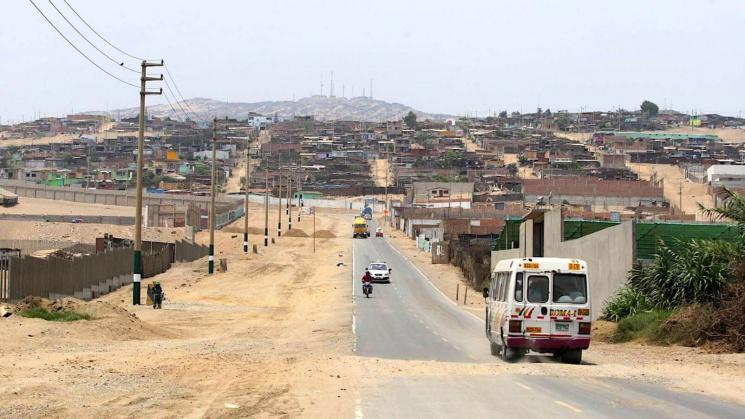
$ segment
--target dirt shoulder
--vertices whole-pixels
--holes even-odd
[[[349,298],[350,241],[346,237],[318,239],[317,254],[312,254],[312,239],[304,237],[283,237],[256,255],[242,256],[242,235],[226,232],[217,232],[218,258],[228,258],[228,272],[207,276],[207,260],[178,265],[156,278],[162,282],[168,298],[162,310],[131,305],[131,287],[126,287],[87,305],[113,307],[95,320],[66,323],[56,323],[14,316],[0,320],[0,331],[7,341],[0,356],[0,363],[9,366],[0,373],[0,415],[4,417],[47,417],[51,416],[118,417],[142,414],[158,417],[284,416],[293,417],[314,412],[315,405],[331,412],[353,409],[343,382],[352,368],[351,302]],[[335,232],[341,216],[333,213],[317,217],[317,226],[320,231]],[[311,226],[307,217],[298,226],[305,231]]]

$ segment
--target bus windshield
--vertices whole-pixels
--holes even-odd
[[[586,276],[583,274],[568,274],[558,273],[553,275],[553,302],[558,303],[564,303],[583,304],[587,302],[587,291]]]

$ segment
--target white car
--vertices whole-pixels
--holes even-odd
[[[390,274],[392,270],[387,264],[386,262],[373,262],[369,264],[367,269],[371,276],[372,276],[373,282],[383,282],[390,283]]]

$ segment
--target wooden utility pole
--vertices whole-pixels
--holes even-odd
[[[245,183],[244,185],[245,191],[244,223],[243,251],[247,256],[249,247],[248,236],[248,230],[249,222],[248,224],[249,201],[250,172],[250,147],[251,141],[250,134],[247,141],[246,152],[246,160]]]
[[[265,194],[265,217],[264,240],[264,246],[268,248],[268,219],[269,197],[269,191],[268,170],[268,166],[265,170],[266,177]]]
[[[210,198],[211,196],[209,215],[209,229],[210,227],[209,238],[210,242],[209,246],[208,269],[209,274],[214,274],[214,232],[216,223],[215,204],[215,196],[217,192],[216,177],[216,159],[217,123],[216,117],[213,121],[212,150],[212,159],[211,182],[211,189]]]
[[[146,86],[147,81],[163,81],[163,74],[159,78],[147,76],[147,67],[163,67],[163,60],[159,63],[149,63],[143,60],[141,64],[141,72],[139,121],[138,143],[137,160],[136,183],[136,202],[135,239],[133,257],[133,305],[140,305],[140,299],[142,270],[141,250],[142,242],[142,188],[144,164],[143,159],[145,119],[145,99],[147,95],[162,94],[162,88],[157,92],[148,92]]]

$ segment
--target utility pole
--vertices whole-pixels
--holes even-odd
[[[297,174],[296,189],[298,197],[298,202],[297,206],[298,206],[297,220],[298,224],[300,222],[301,212],[301,208],[302,204],[301,200],[302,192],[302,185],[300,181],[300,175],[299,173]]]
[[[282,178],[281,159],[281,155],[279,155],[278,158],[279,181],[278,186],[278,213],[277,236],[281,238],[281,222],[282,216],[281,212],[282,208]]]
[[[212,150],[212,159],[211,182],[211,191],[210,196],[211,198],[209,216],[210,231],[209,238],[210,242],[209,247],[209,251],[208,274],[214,274],[214,233],[216,221],[215,206],[215,196],[217,191],[216,178],[216,161],[217,121],[216,117],[213,121]]]
[[[313,253],[315,253],[316,249],[316,222],[315,207],[312,208],[313,214]]]
[[[291,203],[292,197],[291,193],[292,189],[292,177],[289,173],[287,179],[288,180],[287,189],[287,204],[288,226],[288,231],[293,229],[292,228],[292,207]]]
[[[245,197],[244,220],[244,231],[243,246],[244,254],[248,255],[248,228],[249,196],[250,174],[250,149],[251,141],[250,134],[247,141],[246,152],[246,163],[245,182],[244,186],[245,190]]]
[[[265,217],[264,240],[264,246],[268,248],[268,219],[269,197],[269,192],[268,169],[268,165],[265,171],[266,176],[265,195]]]
[[[143,168],[144,164],[143,159],[145,119],[145,99],[147,95],[162,94],[162,88],[157,92],[148,92],[146,86],[147,81],[163,81],[163,74],[159,78],[153,77],[147,77],[147,67],[159,67],[164,65],[163,60],[159,63],[148,62],[143,60],[141,64],[141,72],[139,122],[136,182],[136,202],[135,239],[133,257],[133,305],[140,305],[140,297],[142,270],[141,250],[142,244],[142,194]]]

